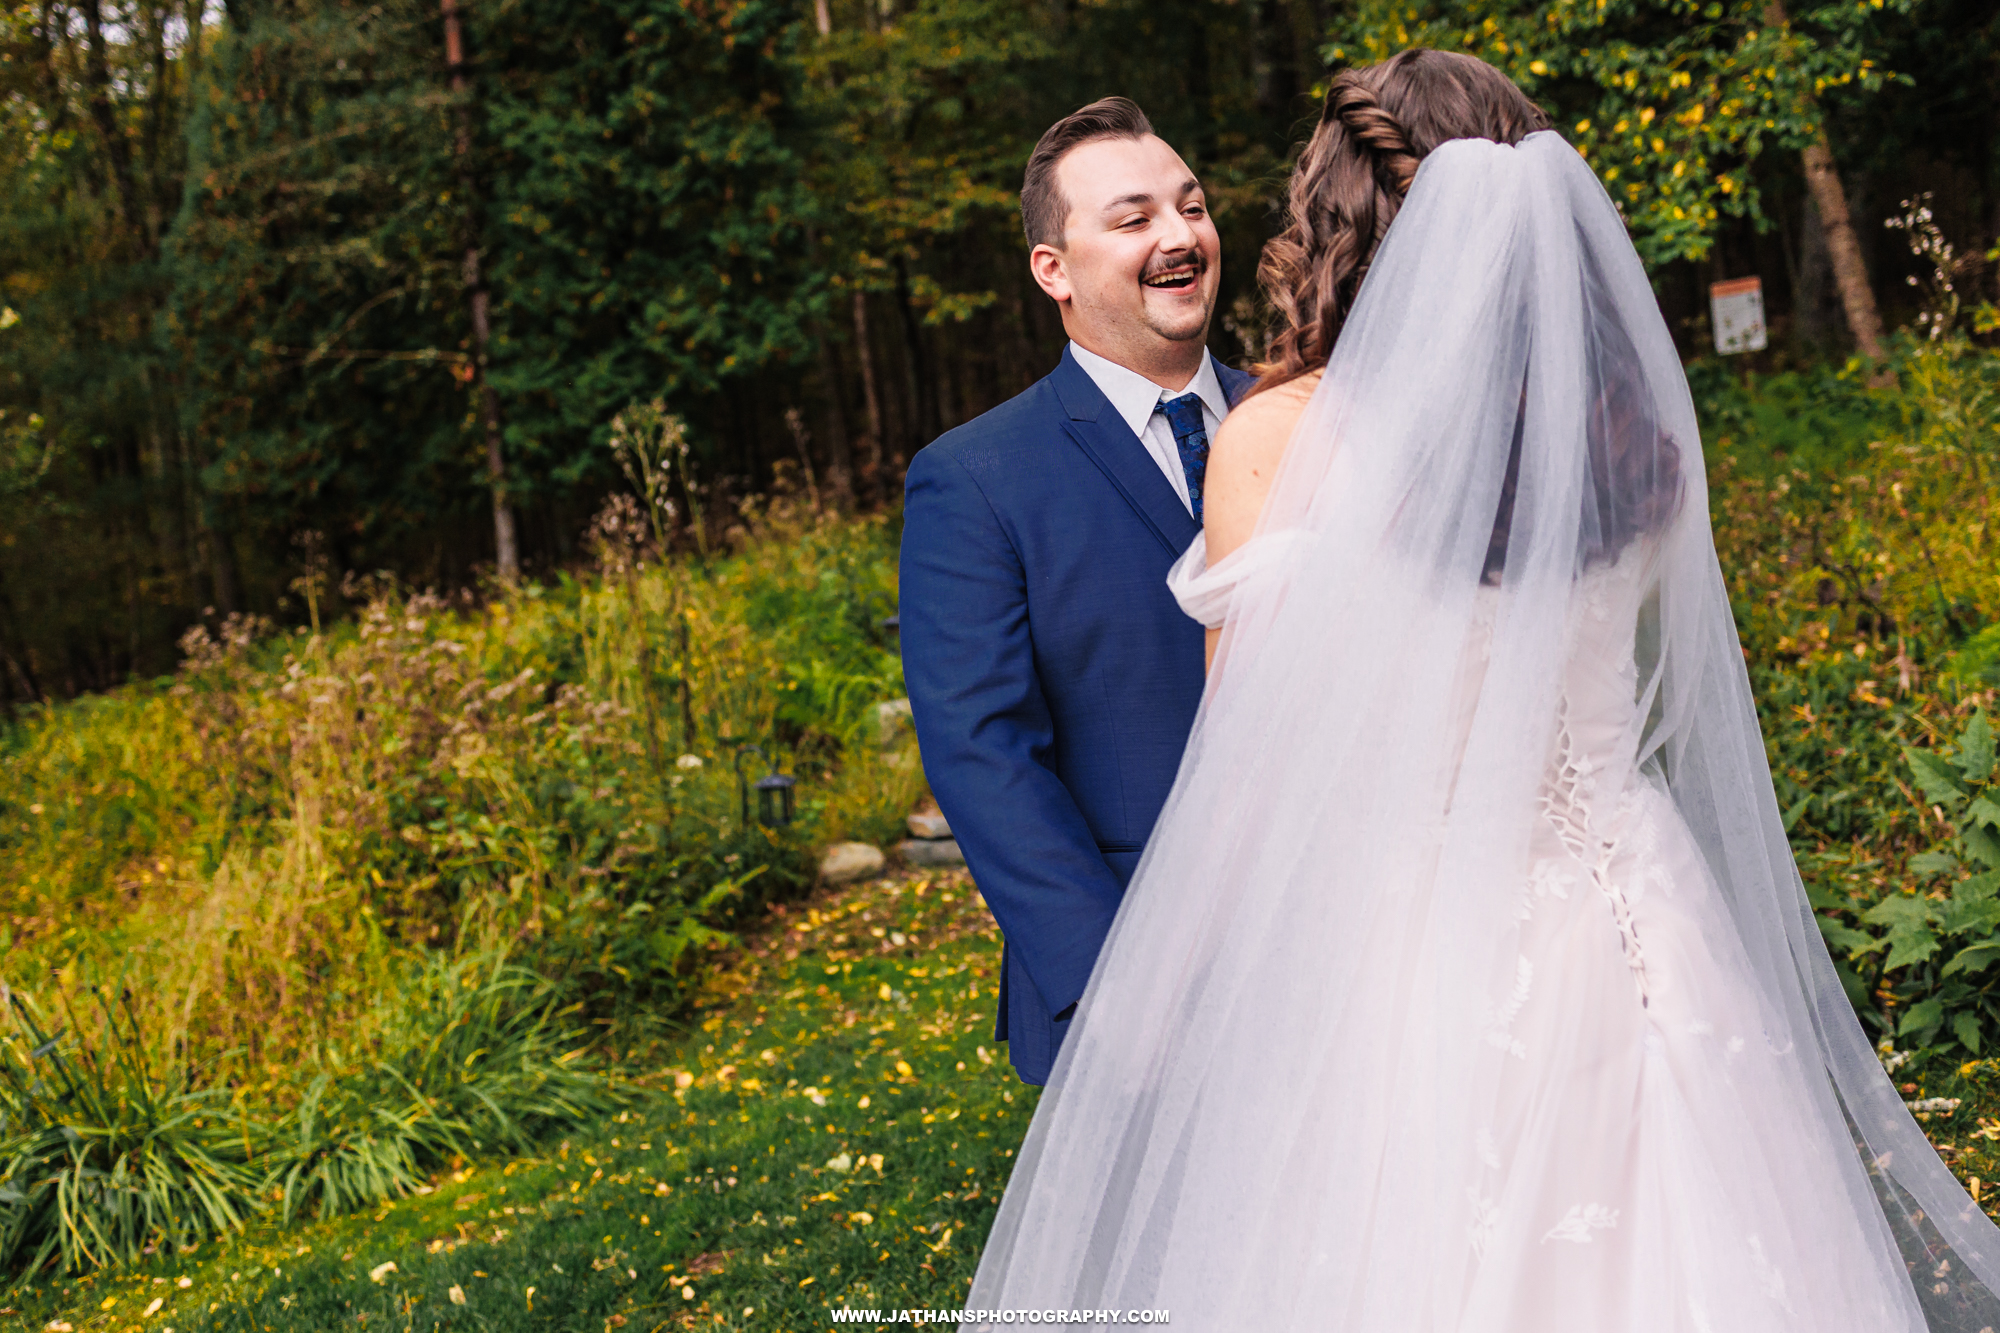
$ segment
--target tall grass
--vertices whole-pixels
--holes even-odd
[[[350,618],[319,633],[239,618],[190,632],[176,676],[25,715],[0,735],[0,976],[18,995],[0,1099],[0,1263],[96,1265],[235,1225],[254,1207],[338,1211],[407,1188],[452,1155],[517,1145],[601,1109],[609,1092],[591,1066],[673,1016],[738,921],[811,879],[814,846],[843,836],[886,837],[923,788],[913,752],[875,744],[872,705],[903,693],[895,642],[880,622],[895,609],[893,522],[824,518],[783,498],[742,507],[728,556],[668,558],[630,507],[609,510],[593,532],[598,567],[547,584],[448,599],[382,578],[346,580]],[[786,830],[742,821],[734,759],[748,744],[800,779],[800,821]],[[95,1027],[47,1016],[116,993]]]
[[[585,1046],[556,985],[496,953],[483,957],[427,958],[412,966],[393,1019],[359,1047],[323,1046],[294,1077],[295,1095],[261,1143],[262,1193],[279,1198],[286,1220],[301,1212],[340,1213],[418,1185],[424,1174],[454,1157],[526,1148],[546,1129],[582,1123],[613,1108],[616,1094],[584,1061]]]
[[[111,996],[93,987],[81,1018],[67,1001],[53,1030],[18,993],[6,994],[11,1022],[0,1049],[0,1264],[30,1273],[54,1261],[66,1269],[132,1261],[154,1245],[185,1246],[240,1223],[254,1208],[256,1181],[249,1130],[226,1088],[200,1086],[184,1067],[155,1068],[126,993]],[[95,1039],[63,1040],[85,1021],[95,1020]]]

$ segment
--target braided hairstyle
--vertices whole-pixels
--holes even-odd
[[[1443,141],[1477,136],[1513,145],[1533,131],[1549,128],[1548,117],[1499,71],[1470,55],[1414,48],[1374,66],[1344,71],[1332,81],[1319,123],[1290,180],[1286,228],[1265,247],[1257,276],[1274,315],[1267,362],[1259,366],[1258,392],[1284,383],[1324,367],[1378,245],[1397,213],[1423,157]]]

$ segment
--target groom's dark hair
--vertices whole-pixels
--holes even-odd
[[[1112,138],[1141,139],[1154,133],[1146,114],[1130,99],[1114,96],[1091,103],[1054,124],[1041,136],[1027,165],[1021,195],[1021,209],[1024,231],[1030,248],[1044,243],[1061,248],[1069,205],[1057,182],[1057,169],[1062,158],[1073,149],[1090,142]]]

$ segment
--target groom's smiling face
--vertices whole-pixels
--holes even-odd
[[[1219,286],[1221,245],[1200,184],[1180,156],[1161,139],[1150,135],[1140,138],[1108,138],[1085,143],[1068,152],[1057,165],[1056,178],[1067,208],[1060,245],[1038,245],[1030,259],[1037,282],[1062,308],[1066,332],[1080,344],[1140,373],[1184,381],[1198,365]]]

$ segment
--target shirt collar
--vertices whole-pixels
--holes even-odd
[[[1227,416],[1229,405],[1215,372],[1213,358],[1205,354],[1193,379],[1179,390],[1166,390],[1141,374],[1092,352],[1073,341],[1068,345],[1074,357],[1136,436],[1142,436],[1159,402],[1193,391],[1218,422]]]

